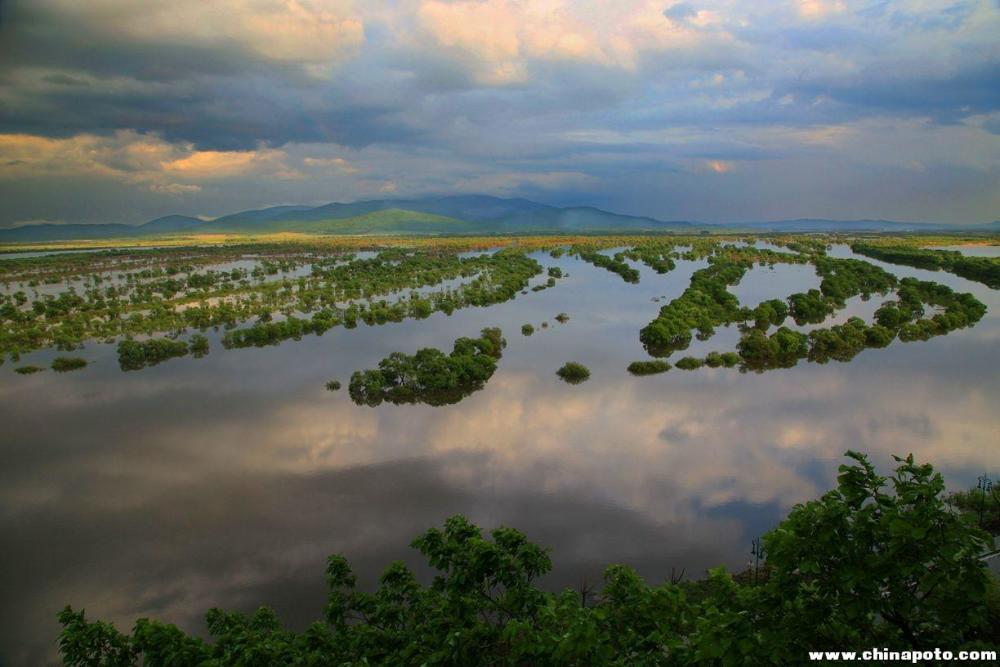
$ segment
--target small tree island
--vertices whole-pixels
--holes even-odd
[[[590,378],[590,370],[585,366],[577,362],[571,361],[566,363],[555,372],[564,381],[571,384],[578,384],[583,382]]]

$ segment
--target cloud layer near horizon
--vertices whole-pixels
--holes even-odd
[[[557,204],[589,204],[661,218],[728,221],[801,217],[882,218],[968,223],[1000,218],[1000,4],[993,0],[814,0],[743,2],[724,0],[598,2],[594,0],[330,0],[179,0],[136,3],[125,0],[14,0],[0,15],[0,226],[45,219],[68,222],[137,222],[170,212],[209,215],[274,204],[465,192],[526,196]]]

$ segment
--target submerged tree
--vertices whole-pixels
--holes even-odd
[[[378,363],[378,368],[353,372],[348,388],[351,398],[359,405],[377,406],[386,401],[396,404],[409,403],[424,403],[432,405],[442,405],[456,403],[485,385],[494,372],[506,343],[499,328],[485,328],[478,339],[460,338],[455,341],[452,352],[447,355],[435,348],[423,348],[411,356],[396,351]]]
[[[665,360],[657,359],[652,360],[638,361],[630,363],[626,370],[633,375],[642,376],[662,373],[670,370],[671,364]]]
[[[51,368],[57,372],[67,372],[81,369],[87,366],[88,363],[85,359],[77,357],[65,357],[61,356],[53,359],[51,363]]]
[[[155,338],[143,341],[125,340],[119,342],[117,350],[120,368],[124,371],[136,370],[160,363],[168,359],[187,355],[189,351],[188,344],[183,341],[178,341],[165,338]]]
[[[577,362],[571,361],[566,363],[555,372],[564,381],[571,384],[579,384],[589,379],[591,373],[587,367]]]
[[[191,354],[196,358],[201,358],[209,353],[209,341],[204,335],[198,334],[194,334],[190,339],[188,343],[188,347]]]

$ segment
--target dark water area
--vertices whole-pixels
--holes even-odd
[[[573,258],[535,254],[539,261],[569,273],[554,287],[503,304],[375,327],[344,328],[262,349],[224,350],[211,332],[212,352],[204,359],[182,358],[137,372],[120,372],[112,345],[90,344],[79,354],[93,363],[77,373],[18,376],[9,361],[0,368],[0,665],[44,664],[54,658],[58,610],[68,603],[128,630],[136,617],[149,616],[201,631],[203,612],[214,605],[248,611],[266,603],[295,629],[321,616],[325,598],[324,563],[330,553],[345,553],[366,588],[393,559],[402,559],[426,576],[420,557],[406,545],[421,532],[460,512],[488,530],[504,523],[550,549],[555,568],[543,583],[553,589],[599,583],[605,565],[625,562],[653,582],[682,569],[693,578],[716,564],[739,570],[750,558],[751,540],[772,527],[795,505],[832,487],[845,449],[867,451],[883,472],[892,466],[891,455],[912,453],[942,470],[951,489],[973,486],[977,475],[1000,470],[1000,292],[955,276],[871,261],[900,277],[914,276],[972,293],[989,308],[977,326],[929,340],[864,351],[849,363],[801,363],[793,369],[756,374],[721,368],[634,378],[624,370],[629,362],[647,358],[637,335],[666,301],[679,295],[702,262],[680,262],[674,271],[660,276],[642,265],[639,285]],[[458,336],[475,336],[486,326],[500,326],[510,344],[487,386],[454,406],[356,406],[346,394],[347,379],[390,353],[432,346],[448,350]],[[754,268],[734,291],[747,306],[819,285],[811,267]],[[570,359],[587,364],[593,377],[577,387],[560,382],[554,371]],[[733,350],[735,332],[720,329],[716,339],[692,344],[691,353]],[[848,304],[869,319],[880,299]],[[57,352],[26,355],[21,363],[45,365]],[[339,393],[323,388],[333,378],[346,385]],[[534,324],[534,336],[520,335],[524,323]],[[553,320],[562,311],[571,317],[564,325]]]

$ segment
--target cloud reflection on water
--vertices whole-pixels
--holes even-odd
[[[632,379],[623,367],[635,352],[637,329],[657,311],[648,295],[675,292],[687,277],[656,278],[646,272],[640,286],[630,286],[599,270],[561,259],[573,278],[563,287],[492,309],[472,309],[418,323],[343,331],[263,350],[215,351],[204,360],[184,359],[132,375],[118,372],[111,348],[88,349],[98,364],[75,376],[4,374],[0,387],[5,464],[0,471],[0,529],[6,540],[0,556],[0,646],[13,647],[2,659],[36,664],[52,653],[56,611],[69,601],[125,627],[140,615],[156,616],[197,630],[203,610],[216,604],[247,609],[266,602],[297,626],[320,614],[324,594],[322,568],[328,553],[346,553],[366,586],[395,557],[420,565],[407,543],[420,532],[459,511],[486,527],[511,524],[552,549],[557,572],[546,582],[555,588],[597,581],[606,563],[626,562],[654,581],[684,567],[691,576],[716,563],[736,568],[746,561],[749,539],[774,524],[792,505],[830,488],[845,449],[866,450],[883,470],[891,466],[890,455],[911,453],[942,468],[952,486],[962,486],[998,464],[997,296],[984,288],[958,284],[988,301],[991,310],[978,326],[926,342],[865,351],[850,363],[814,364],[758,375],[717,368]],[[325,380],[368,366],[388,350],[437,344],[500,323],[512,342],[488,387],[455,406],[353,406],[346,394],[323,391]],[[593,369],[592,381],[571,388],[554,377],[554,367],[576,356]],[[563,309],[571,321],[527,338],[512,336],[521,321],[539,321]]]

